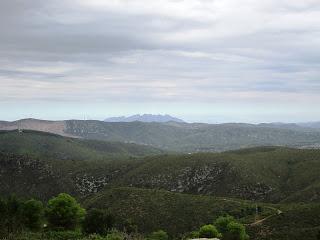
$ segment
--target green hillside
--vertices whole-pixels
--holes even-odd
[[[302,240],[317,240],[320,235],[320,204],[311,204],[303,205],[283,205],[284,210],[282,214],[273,216],[262,223],[252,226],[248,228],[251,239],[264,240],[268,240],[272,239],[277,240]]]
[[[133,188],[113,188],[100,193],[87,200],[84,204],[87,208],[97,208],[108,209],[117,216],[118,221],[122,222],[130,217],[132,222],[137,225],[140,232],[147,233],[161,229],[166,230],[171,236],[176,236],[196,230],[202,225],[211,223],[218,217],[225,214],[229,214],[234,216],[244,223],[250,223],[254,221],[254,218],[256,206],[254,202],[248,202],[239,200],[218,198],[206,196],[174,193],[156,190],[149,190]],[[276,214],[276,210],[269,208],[265,205],[261,205],[261,218]]]
[[[162,228],[179,239],[184,234],[196,229],[203,224],[210,223],[220,215],[230,214],[246,225],[252,240],[314,239],[319,230],[320,194],[320,150],[293,149],[282,147],[259,147],[219,153],[169,154],[154,155],[162,152],[156,149],[140,145],[67,138],[51,134],[27,131],[21,134],[14,132],[0,132],[0,195],[4,196],[14,193],[22,197],[33,197],[43,200],[47,200],[61,192],[71,193],[88,208],[96,207],[107,209],[114,213],[119,223],[129,219],[138,226],[139,232],[148,233]],[[258,217],[261,221],[253,225],[256,209],[256,203],[261,211]]]
[[[173,192],[238,198],[243,199],[277,203],[282,202],[320,202],[320,196],[320,150],[307,150],[276,147],[263,147],[231,151],[222,153],[166,154],[144,157],[145,155],[162,153],[161,151],[150,147],[132,144],[114,143],[68,138],[50,134],[27,131],[21,134],[14,132],[0,132],[0,151],[11,154],[11,160],[16,156],[16,167],[23,169],[28,166],[28,161],[36,162],[49,167],[53,172],[55,177],[65,179],[67,188],[81,198],[97,192],[107,186],[117,186],[157,189],[161,189]],[[11,182],[2,175],[3,183],[10,187]],[[12,171],[4,165],[2,171]],[[47,177],[46,173],[39,172],[39,176]],[[26,178],[25,184],[29,184]],[[36,184],[31,181],[30,185]]]
[[[143,164],[129,172],[122,180],[121,184],[128,186],[163,189],[175,192],[180,192],[196,194],[202,194],[218,196],[226,196],[252,200],[278,202],[282,201],[291,202],[303,201],[308,202],[312,201],[319,202],[320,198],[318,192],[320,180],[320,150],[302,150],[285,148],[270,147],[266,148],[256,148],[223,153],[203,153],[188,155],[168,155],[152,157],[146,159]]]
[[[68,160],[66,159],[78,160],[111,159],[120,158],[139,157],[158,154],[162,153],[164,151],[152,147],[126,143],[110,142],[91,140],[87,140],[63,137],[61,136],[43,132],[39,132],[24,130],[22,134],[17,131],[0,131],[0,151],[18,154],[19,155],[27,155],[40,158]]]
[[[198,229],[200,225],[213,223],[216,218],[225,214],[232,215],[241,222],[245,224],[251,240],[267,240],[271,239],[278,240],[315,240],[320,228],[320,204],[285,204],[273,205],[227,198],[221,198],[199,195],[182,194],[169,192],[160,190],[149,190],[133,188],[115,188],[101,192],[89,199],[84,203],[86,207],[90,209],[90,207],[106,209],[115,214],[120,222],[130,219],[133,224],[137,225],[139,231],[143,233],[148,233],[159,229],[163,229],[176,239],[180,239],[187,233]],[[256,204],[258,205],[260,212],[255,216]]]
[[[266,146],[309,147],[320,147],[320,132],[314,131],[303,131],[299,128],[282,128],[277,126],[245,124],[198,124],[176,123],[172,122],[164,123],[145,123],[141,122],[119,123],[111,123],[99,121],[84,121],[74,120],[65,122],[65,133],[90,139],[126,142],[131,142],[150,145],[167,150],[181,152],[217,152],[251,147]]]

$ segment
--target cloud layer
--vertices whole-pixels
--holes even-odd
[[[42,0],[25,1],[21,0],[5,0],[0,2],[0,91],[1,115],[5,117],[5,104],[49,103],[53,105],[62,102],[74,105],[86,103],[97,104],[123,103],[128,105],[160,102],[161,106],[174,102],[181,105],[176,111],[181,114],[192,115],[192,111],[188,108],[189,104],[224,106],[230,110],[235,102],[245,113],[250,112],[247,106],[253,106],[258,116],[259,108],[270,107],[279,108],[280,112],[287,111],[287,117],[304,109],[304,114],[310,117],[315,110],[316,102],[320,102],[320,4],[318,0],[271,0],[262,2],[251,0],[162,0],[155,1],[137,0],[78,0],[74,1]],[[215,109],[204,109],[202,115],[215,115]],[[320,117],[320,113],[314,113],[314,118]],[[158,112],[166,112],[163,106]],[[60,112],[60,117],[67,116]],[[305,109],[311,109],[306,114]]]

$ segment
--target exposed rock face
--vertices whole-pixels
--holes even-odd
[[[273,192],[273,188],[263,183],[259,183],[247,185],[239,182],[237,182],[237,178],[242,179],[235,171],[226,164],[215,164],[217,165],[206,166],[208,165],[196,168],[186,167],[174,173],[163,173],[155,175],[146,174],[135,176],[127,180],[126,182],[129,186],[146,188],[153,188],[164,189],[173,192],[199,194],[225,196],[239,197],[252,200],[263,200],[268,199]]]

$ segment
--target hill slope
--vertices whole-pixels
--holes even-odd
[[[0,150],[16,154],[18,159],[23,155],[42,162],[50,167],[61,175],[63,174],[68,178],[69,184],[79,196],[86,196],[99,191],[106,186],[127,186],[140,188],[161,189],[173,192],[210,195],[224,197],[231,197],[277,203],[282,202],[320,202],[320,150],[304,150],[274,147],[254,148],[221,153],[203,153],[182,155],[180,154],[160,155],[141,158],[145,154],[158,154],[159,152],[143,145],[142,150],[140,146],[133,145],[133,149],[129,148],[130,144],[118,144],[66,138],[54,135],[49,135],[45,133],[26,132],[21,135],[12,132],[0,133]],[[7,179],[7,185],[12,184]],[[6,171],[5,164],[2,170]]]
[[[107,140],[136,143],[150,145],[167,150],[185,152],[212,151],[222,151],[259,146],[279,146],[302,147],[309,147],[320,146],[320,132],[305,131],[265,126],[245,124],[198,124],[176,123],[171,122],[167,123],[144,123],[140,122],[122,123],[109,123],[97,121],[66,121],[66,127],[65,132],[68,134],[91,139]]]
[[[142,164],[125,175],[122,179],[122,185],[146,188],[156,188],[165,189],[170,191],[197,194],[204,194],[218,196],[226,196],[254,200],[277,202],[281,201],[292,202],[300,201],[311,202],[309,201],[320,202],[319,188],[320,184],[320,150],[305,150],[269,147],[271,148],[262,148],[246,149],[232,152],[220,153],[202,153],[190,155],[172,155],[153,157],[149,158]]]
[[[11,130],[20,128],[47,132],[77,138],[124,142],[129,142],[151,146],[169,151],[186,152],[215,152],[260,146],[282,146],[302,148],[320,148],[320,132],[312,128],[302,127],[295,124],[261,124],[257,125],[249,124],[193,124],[173,122],[162,123],[150,122],[152,123],[136,122],[119,122],[85,121],[74,120],[66,121],[44,121],[32,119],[27,119],[14,122],[0,122],[0,130]]]
[[[158,230],[163,229],[173,236],[197,230],[202,225],[212,223],[214,219],[224,214],[229,214],[237,217],[240,221],[250,223],[253,221],[256,207],[255,203],[238,200],[216,198],[212,197],[186,194],[172,193],[165,191],[151,190],[132,188],[113,188],[102,192],[88,199],[84,204],[88,208],[97,208],[108,209],[117,216],[120,222],[130,217],[134,224],[137,224],[139,231],[146,233]],[[261,204],[262,216],[267,216],[277,213]]]
[[[25,130],[21,133],[14,131],[0,131],[0,151],[18,154],[19,155],[29,155],[34,157],[52,159],[62,159],[83,160],[106,159],[137,157],[159,154],[164,151],[151,147],[125,143],[111,142],[70,138],[43,132]]]

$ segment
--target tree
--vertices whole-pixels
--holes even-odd
[[[42,226],[42,222],[43,218],[44,210],[42,202],[32,199],[25,202],[22,207],[22,214],[24,226],[33,231],[39,230]]]
[[[225,234],[228,230],[228,224],[232,222],[236,222],[236,221],[233,216],[228,215],[226,216],[222,216],[216,219],[216,222],[215,220],[214,224],[217,228],[218,230],[221,234]]]
[[[78,225],[84,218],[85,214],[85,209],[82,208],[73,197],[65,193],[61,193],[56,197],[49,200],[48,205],[46,211],[46,216],[50,227],[55,228],[67,230],[74,230]]]
[[[6,227],[7,223],[7,208],[6,201],[4,199],[0,198],[0,236],[6,232],[7,231]]]
[[[166,232],[162,230],[157,230],[159,231],[156,231],[150,234],[149,239],[154,240],[168,240],[168,238],[169,238],[167,233]]]
[[[213,225],[205,225],[200,228],[199,233],[200,238],[212,238],[221,237],[221,235],[218,231],[216,227]]]
[[[22,202],[14,195],[10,195],[12,196],[9,196],[6,202],[6,224],[7,232],[10,233],[14,233],[22,230],[23,227],[22,222]]]
[[[223,239],[226,240],[245,240],[249,239],[249,237],[246,233],[244,225],[241,224],[236,222],[230,222],[227,227],[227,232],[223,235]]]
[[[102,235],[107,234],[108,230],[109,230],[113,227],[114,223],[114,218],[111,214],[106,211],[98,209],[93,209],[89,211],[88,212],[83,223],[83,230],[87,233],[95,233],[100,234]]]

